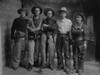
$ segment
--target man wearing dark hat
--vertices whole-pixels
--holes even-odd
[[[45,18],[42,22],[43,34],[42,32],[41,42],[42,56],[42,67],[46,67],[47,66],[46,57],[46,52],[50,53],[49,54],[49,58],[48,65],[51,69],[54,69],[54,55],[55,47],[54,38],[57,27],[56,22],[53,18],[52,20],[52,18],[55,14],[54,10],[50,8],[46,8],[44,11],[44,15],[46,16],[46,20]],[[48,43],[48,47],[47,45]]]
[[[69,62],[70,58],[69,44],[69,38],[70,38],[69,34],[71,29],[72,24],[71,20],[66,18],[68,12],[66,8],[67,7],[63,7],[59,10],[58,10],[60,17],[59,21],[58,19],[57,22],[58,29],[57,38],[57,43],[56,41],[57,45],[57,51],[58,65],[58,70],[63,69],[64,67],[64,71],[68,73],[70,73],[70,64],[69,66],[70,62],[70,60]],[[64,53],[65,63],[65,67],[63,64],[63,58],[62,53],[62,49],[64,49]]]
[[[84,64],[84,56],[87,45],[87,43],[86,39],[87,41],[86,34],[87,36],[86,32],[87,34],[86,25],[83,23],[85,18],[83,14],[81,13],[79,13],[75,15],[75,22],[73,26],[72,27],[72,37],[74,41],[73,45],[73,49],[74,63],[74,68],[75,72],[78,72],[80,74],[78,75],[82,75],[84,67],[83,68]]]
[[[15,70],[18,69],[20,61],[21,51],[24,49],[25,43],[26,29],[26,28],[28,21],[25,17],[28,15],[28,11],[24,8],[21,8],[20,10],[19,8],[17,12],[20,14],[20,17],[16,18],[13,22],[13,24],[11,28],[11,39],[14,40],[15,44],[13,48],[12,57],[11,63],[11,67]]]
[[[30,41],[28,42],[28,54],[29,54],[29,58],[28,57],[29,61],[28,62],[29,62],[28,69],[29,71],[32,70],[34,63],[35,60],[34,60],[34,57],[35,55],[34,54],[36,54],[36,60],[38,60],[39,57],[38,57],[39,56],[40,47],[39,46],[40,46],[40,41],[41,39],[40,39],[40,33],[41,33],[40,30],[41,30],[41,22],[42,22],[41,18],[40,18],[40,15],[42,13],[42,9],[39,6],[34,6],[31,11],[33,15],[33,17],[32,18],[30,18],[29,22],[28,22],[27,29],[28,29],[28,40]],[[36,50],[36,51],[35,50]],[[34,53],[35,52],[35,53]],[[38,63],[38,62],[37,63]]]

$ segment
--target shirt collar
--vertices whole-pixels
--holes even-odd
[[[20,16],[19,18],[22,19],[26,19],[26,17],[24,17],[24,18]]]
[[[37,19],[33,16],[33,20],[39,20],[40,18],[39,16]]]
[[[75,23],[75,27],[76,26],[80,28],[83,26],[83,22],[82,22],[79,24]]]
[[[63,22],[67,20],[67,18],[63,18],[65,19],[59,19],[59,21]]]
[[[46,18],[46,20],[52,20],[52,18]]]

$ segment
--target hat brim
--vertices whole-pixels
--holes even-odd
[[[26,13],[26,17],[28,14],[28,10],[25,8],[21,8],[17,10],[17,11],[19,15],[22,11]]]
[[[67,11],[62,10],[58,10],[59,13],[63,12],[67,13]]]
[[[42,14],[42,8],[38,6],[34,6],[31,10],[32,14],[35,14],[35,12],[34,12],[36,8],[39,8],[40,10],[40,14]]]
[[[77,15],[78,17],[78,15],[82,17],[83,21],[84,22],[86,18],[84,14],[82,13],[76,13],[74,16],[75,20]]]
[[[47,12],[50,11],[52,11],[53,17],[55,15],[55,11],[54,10],[50,8],[46,8],[45,10],[44,8],[44,15],[47,16]]]

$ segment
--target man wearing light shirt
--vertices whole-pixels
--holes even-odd
[[[31,11],[33,15],[32,19],[31,17],[27,25],[28,35],[28,63],[29,61],[28,70],[31,71],[32,70],[34,63],[36,66],[40,64],[37,63],[39,63],[39,59],[37,58],[39,58],[40,46],[39,48],[40,44],[40,35],[41,31],[40,33],[41,29],[41,25],[42,21],[40,16],[42,12],[42,8],[38,6],[33,6],[33,9],[32,7]]]
[[[72,24],[71,20],[66,18],[67,14],[67,9],[64,7],[63,7],[59,10],[58,10],[60,17],[59,21],[58,19],[57,22],[58,29],[57,38],[57,52],[58,66],[57,65],[58,69],[59,70],[64,68],[64,70],[66,73],[70,73],[70,65],[69,67],[70,61],[69,62],[70,58],[69,44],[69,35],[71,28]],[[65,65],[64,67],[63,60],[62,50],[64,47],[64,53]]]
[[[60,33],[65,34],[70,31],[70,30],[72,24],[71,20],[70,20],[66,18],[62,19],[61,19],[57,21],[58,27],[58,31],[59,29]]]

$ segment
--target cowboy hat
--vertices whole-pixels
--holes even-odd
[[[61,7],[61,9],[57,11],[60,13],[60,12],[64,12],[67,13],[69,11],[65,8],[67,7]]]
[[[40,15],[42,12],[42,8],[38,6],[33,6],[35,7],[32,7],[31,11],[34,15],[35,14],[34,12],[38,7],[40,10]]]
[[[22,11],[26,13],[26,17],[28,14],[28,10],[25,8],[21,8],[17,10],[17,11],[19,15]]]
[[[77,16],[81,16],[82,17],[82,21],[85,21],[85,17],[83,13],[76,13],[74,16],[75,19]]]
[[[51,8],[48,8],[44,9],[44,15],[47,16],[48,11],[52,11],[53,17],[55,15],[55,11]]]

